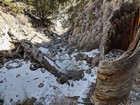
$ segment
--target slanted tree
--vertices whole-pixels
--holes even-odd
[[[30,15],[35,16],[33,17],[39,18],[39,19],[42,24],[42,25],[47,26],[48,23],[52,23],[50,22],[50,18],[51,20],[56,13],[57,15],[59,4],[57,0],[18,0],[25,3],[29,6],[26,8],[25,9],[26,14],[28,11],[28,13],[30,12]],[[31,11],[29,11],[30,9]]]
[[[140,27],[139,29],[140,21],[140,9],[138,5],[140,3],[135,4],[134,0],[133,2],[129,3],[130,2],[122,2],[119,9],[114,12],[112,16],[110,16],[109,20],[110,24],[108,24],[104,25],[104,27],[108,26],[108,30],[104,30],[104,34],[101,45],[101,50],[102,60],[100,61],[99,68],[97,74],[97,80],[96,84],[95,91],[91,98],[92,99],[94,100],[95,105],[118,105],[119,103],[123,103],[127,101],[128,98],[138,70],[139,69],[140,59]],[[125,51],[123,55],[117,59],[113,61],[107,61],[104,59],[106,54],[113,49],[119,49]]]

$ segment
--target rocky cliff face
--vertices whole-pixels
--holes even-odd
[[[128,3],[135,2],[137,5],[137,1],[139,0],[89,0],[86,5],[83,6],[77,13],[76,17],[73,18],[74,22],[72,26],[72,35],[70,39],[69,40],[69,45],[72,46],[70,47],[75,46],[81,50],[91,50],[94,48],[95,48],[99,47],[102,37],[103,35],[104,37],[106,33],[107,34],[108,31],[111,26],[110,20],[113,15],[114,11],[115,11],[120,8],[121,5],[125,2],[130,2]]]
[[[79,10],[76,14],[76,17],[73,18],[73,22],[74,22],[72,26],[72,35],[70,39],[69,40],[69,44],[71,47],[76,45],[77,48],[81,50],[92,50],[93,48],[97,48],[100,42],[100,40],[102,36],[102,24],[103,26],[102,21],[102,7],[103,1],[101,0],[91,0],[88,2],[83,6]]]

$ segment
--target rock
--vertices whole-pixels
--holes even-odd
[[[37,70],[37,69],[43,67],[37,62],[32,62],[30,66],[30,70],[34,71]]]
[[[46,69],[44,68],[40,68],[41,72],[44,73],[45,73]]]
[[[40,88],[41,88],[45,85],[42,83],[41,83],[37,86]]]
[[[86,71],[87,74],[91,74],[91,69],[87,70]]]
[[[18,68],[22,66],[22,63],[21,62],[17,60],[14,60],[6,64],[6,68],[9,69],[13,69]]]
[[[30,70],[33,71],[37,70],[38,68],[33,64],[30,65]]]
[[[74,47],[72,47],[68,49],[68,54],[72,54],[75,50],[77,48]]]
[[[43,103],[39,102],[37,102],[36,105],[45,105]]]
[[[105,60],[109,61],[113,61],[119,58],[124,52],[123,50],[115,49],[114,49],[110,51],[105,55]]]
[[[80,61],[85,60],[87,59],[87,55],[85,54],[80,53],[75,56],[76,61]]]
[[[37,99],[33,97],[29,98],[28,97],[22,101],[18,100],[16,103],[16,105],[35,105]]]
[[[88,57],[86,60],[89,65],[91,66],[93,58],[94,57]]]
[[[5,81],[1,80],[0,79],[0,83],[3,83]]]
[[[0,105],[3,105],[4,104],[4,100],[2,99],[0,99]]]
[[[16,78],[20,77],[20,74],[18,74],[17,73]]]
[[[69,70],[71,71],[67,71],[67,74],[66,72],[65,77],[69,79],[70,80],[81,80],[84,76],[84,71],[82,70],[78,71],[74,70]]]
[[[74,87],[74,85],[75,84],[71,83],[71,87]]]
[[[97,54],[92,60],[91,66],[94,67],[99,65],[99,61],[101,60],[100,54]]]
[[[81,80],[86,81],[87,81],[87,78],[84,78]]]
[[[67,82],[68,80],[66,78],[60,77],[61,78],[57,78],[57,82],[61,84],[63,84]]]

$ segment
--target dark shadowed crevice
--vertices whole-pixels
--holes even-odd
[[[139,68],[140,56],[140,30],[139,26],[140,20],[140,11],[139,7],[129,3],[124,3],[120,8],[119,10],[115,11],[111,19],[110,20],[111,25],[112,26],[106,25],[110,27],[108,31],[107,29],[103,38],[103,46],[102,44],[103,54],[101,54],[105,57],[100,61],[98,69],[97,74],[96,84],[94,94],[93,94],[91,99],[93,99],[95,104],[96,105],[118,105],[121,103],[127,102],[129,98],[129,94],[132,88],[136,75],[137,72]],[[106,55],[112,51],[114,49],[123,50],[124,52],[120,57],[114,60],[110,60],[110,61],[105,59]]]
[[[112,25],[112,26],[108,32],[108,38],[106,48],[107,48],[105,52],[106,53],[108,53],[110,50],[115,49],[119,49],[124,51],[128,51],[126,50],[131,49],[133,43],[135,43],[135,39],[137,31],[139,27],[140,10],[138,6],[138,8],[135,8],[135,6],[129,3],[124,3],[126,4],[123,4],[119,10],[115,11],[114,15],[113,16],[110,20],[110,21]]]

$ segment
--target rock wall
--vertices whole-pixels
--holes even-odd
[[[72,35],[69,39],[69,46],[72,47],[76,47],[80,50],[83,50],[88,51],[94,49],[92,48],[97,48],[100,42],[100,40],[102,36],[102,8],[103,0],[90,0],[87,4],[82,7],[84,8],[82,8],[77,12],[76,17],[73,18],[73,22],[74,22],[72,26]]]
[[[91,50],[100,46],[100,41],[102,46],[104,42],[104,41],[101,42],[102,36],[106,36],[104,35],[107,34],[108,30],[111,26],[110,24],[110,20],[113,15],[114,11],[115,11],[120,8],[121,5],[125,2],[135,2],[137,5],[138,0],[89,0],[89,2],[85,5],[83,7],[80,11],[77,12],[77,16],[73,18],[74,22],[72,26],[72,34],[70,38],[69,39],[69,46],[71,47],[75,47],[81,50],[87,51]]]

